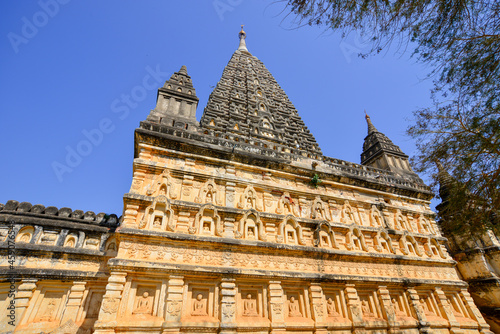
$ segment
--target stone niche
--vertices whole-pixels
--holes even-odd
[[[243,284],[238,284],[238,292],[236,298],[237,311],[236,309],[237,321],[240,323],[244,323],[244,327],[267,327],[269,323],[268,305],[267,298],[267,289],[264,285],[254,284]]]
[[[128,293],[128,298],[125,305],[125,312],[122,312],[126,319],[132,318],[137,319],[144,318],[154,320],[152,319],[162,317],[160,309],[160,300],[161,282],[137,280],[131,281],[130,289]]]
[[[289,327],[306,327],[313,326],[314,322],[313,322],[311,313],[309,295],[306,287],[298,286],[284,286],[284,311],[285,321]]]
[[[185,300],[182,319],[188,323],[198,323],[200,326],[207,322],[218,322],[219,312],[218,308],[219,302],[219,289],[213,284],[206,284],[206,282],[196,281],[188,283],[184,293],[184,300]]]

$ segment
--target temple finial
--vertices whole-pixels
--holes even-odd
[[[370,134],[374,132],[378,132],[378,131],[372,123],[370,118],[368,114],[367,115],[366,110],[364,110],[365,114],[366,122],[367,120],[368,130],[368,134]]]
[[[241,30],[238,35],[239,35],[240,41],[240,42],[239,46],[237,50],[242,51],[244,51],[248,52],[248,48],[247,50],[245,39],[246,39],[246,34],[242,27],[245,25],[241,25]]]

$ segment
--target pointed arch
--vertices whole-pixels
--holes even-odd
[[[446,258],[446,256],[442,250],[441,246],[439,244],[435,238],[427,238],[425,243],[424,244],[424,250],[425,254],[429,257],[436,257],[438,256],[444,259]]]
[[[341,222],[347,224],[359,224],[359,217],[357,217],[357,210],[354,210],[352,206],[350,204],[348,200],[346,200],[343,205],[341,213]]]
[[[237,229],[235,234],[236,238],[240,238],[248,240],[254,240],[267,241],[267,235],[265,231],[265,227],[261,220],[258,212],[253,209],[249,209],[238,223]]]
[[[162,195],[158,195],[154,200],[152,204],[146,208],[144,216],[139,226],[140,229],[165,230],[171,231],[175,231],[175,225],[173,221],[173,217],[174,215],[173,211],[170,207],[170,203],[166,196]]]
[[[314,246],[318,247],[331,248],[337,249],[338,248],[336,240],[335,233],[327,221],[323,221],[318,224],[316,229],[313,234],[314,238]]]
[[[377,252],[386,253],[391,253],[395,254],[395,251],[392,244],[392,240],[390,236],[384,231],[379,231],[375,237],[374,240],[374,247]]]
[[[176,199],[177,195],[175,191],[175,186],[172,181],[172,178],[168,169],[166,169],[155,178],[152,184],[146,192],[147,196],[165,196],[168,198]]]
[[[331,220],[330,214],[328,209],[324,202],[323,202],[319,196],[317,196],[313,201],[311,208],[311,218],[314,219],[327,220]]]
[[[283,194],[278,201],[276,211],[276,213],[281,214],[290,214],[294,216],[298,216],[296,205],[288,192],[284,192]]]
[[[367,252],[368,250],[367,246],[366,246],[364,234],[361,231],[358,226],[351,226],[348,231],[346,235],[346,248],[349,250],[358,251],[363,251]]]
[[[400,209],[397,209],[394,215],[394,225],[395,229],[400,230],[407,231],[411,231],[411,229],[408,223],[408,222],[407,218],[403,215]]]
[[[216,207],[212,204],[207,204],[202,206],[196,215],[193,225],[189,229],[189,233],[193,234],[222,236],[223,231],[221,219],[219,215]]]
[[[400,241],[400,248],[404,255],[412,256],[417,256],[421,257],[423,255],[422,251],[419,246],[419,244],[413,236],[408,234],[409,233],[405,233],[401,236]]]
[[[220,205],[222,204],[220,198],[220,193],[216,184],[213,178],[207,180],[200,190],[198,195],[195,199],[195,202],[204,204],[207,203],[211,203],[216,205]]]
[[[240,197],[240,201],[238,203],[238,208],[243,209],[255,209],[259,211],[263,211],[261,206],[258,202],[257,193],[254,188],[250,185],[248,186],[247,186],[243,193]]]
[[[304,245],[305,243],[302,234],[302,228],[293,215],[287,215],[280,224],[278,228],[277,242],[279,243]]]
[[[370,226],[375,227],[384,227],[384,220],[379,210],[375,204],[372,204],[370,210],[370,215],[369,213],[370,221]]]

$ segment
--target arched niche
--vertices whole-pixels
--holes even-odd
[[[30,243],[34,234],[35,229],[31,226],[28,226],[21,228],[16,237],[16,243]]]
[[[384,253],[395,253],[395,251],[392,244],[392,240],[390,236],[384,231],[379,231],[375,237],[374,240],[374,247],[377,252]]]
[[[276,211],[276,213],[281,214],[287,215],[290,214],[294,216],[298,216],[296,205],[288,192],[284,192],[283,194],[278,201]]]
[[[421,249],[420,248],[418,243],[414,237],[405,233],[400,239],[400,248],[404,255],[413,256],[417,256],[421,257],[423,254]]]
[[[397,209],[394,215],[394,227],[396,230],[411,231],[407,218],[405,217],[399,209]]]
[[[418,231],[419,233],[430,234],[435,234],[431,224],[428,219],[426,219],[424,215],[420,214],[417,218],[417,225]]]
[[[359,219],[358,215],[357,208],[353,208],[350,204],[349,201],[346,200],[343,205],[341,212],[341,222],[347,224],[359,224]]]
[[[439,257],[445,260],[446,256],[442,250],[441,246],[439,244],[436,239],[432,238],[428,238],[424,245],[424,249],[425,253],[428,257]]]
[[[304,245],[305,243],[303,239],[302,232],[302,227],[298,223],[295,217],[288,215],[284,219],[280,224],[278,228],[277,242],[282,243],[296,245]]]
[[[116,238],[113,237],[108,239],[105,245],[105,248],[106,256],[116,256],[118,251],[118,242]]]
[[[243,209],[255,209],[259,211],[263,211],[261,206],[258,202],[257,194],[255,190],[251,185],[247,186],[243,193],[240,197],[240,201],[238,203],[238,208]]]
[[[221,205],[220,196],[217,186],[214,180],[215,179],[210,179],[205,182],[205,183],[200,190],[198,195],[195,199],[195,202],[204,204],[208,203],[217,205]]]
[[[326,220],[331,220],[331,218],[329,212],[325,203],[321,200],[319,196],[314,199],[314,200],[311,207],[311,218],[313,219]]]
[[[163,195],[158,195],[154,200],[152,204],[146,208],[144,217],[139,225],[139,229],[159,230],[164,231],[175,231],[175,226],[173,218],[174,213],[170,206],[169,200]]]
[[[357,227],[350,227],[350,228],[346,235],[346,247],[348,250],[359,251],[363,251],[367,252],[369,250],[368,249],[365,242],[365,238],[363,234],[359,228]]]
[[[67,235],[63,245],[65,247],[74,248],[76,245],[78,240],[78,236],[74,234],[70,234],[68,235]]]
[[[241,219],[238,224],[237,229],[235,234],[236,238],[241,238],[247,240],[256,240],[265,241],[267,240],[267,236],[264,225],[260,219],[258,212],[254,210],[249,210]]]
[[[193,226],[189,227],[189,233],[210,236],[222,236],[223,231],[221,219],[215,206],[211,204],[206,204],[200,208],[199,212],[196,214]]]
[[[319,223],[314,233],[314,244],[316,247],[329,248],[333,248],[337,249],[338,248],[336,240],[335,233],[327,221],[324,221]]]
[[[156,177],[152,185],[145,193],[149,196],[166,196],[164,197],[175,199],[177,196],[175,189],[175,186],[172,181],[172,177],[171,177],[169,172],[166,168],[163,172]]]
[[[370,214],[370,226],[375,227],[384,227],[384,220],[379,210],[375,204],[372,204],[371,206],[369,216]]]

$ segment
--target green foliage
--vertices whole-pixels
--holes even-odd
[[[413,159],[418,171],[434,176],[434,186],[436,191],[438,180],[435,162],[440,162],[455,180],[446,202],[446,208],[440,207],[441,220],[448,220],[443,227],[460,233],[482,233],[487,227],[498,231],[497,222],[500,211],[500,95],[500,1],[421,0],[413,1],[398,0],[394,1],[379,0],[346,1],[326,0],[284,0],[291,15],[295,15],[298,24],[317,25],[342,32],[344,36],[356,29],[364,38],[371,37],[372,49],[364,56],[377,53],[394,43],[404,51],[409,47],[413,50],[412,55],[422,62],[431,65],[432,71],[430,76],[434,81],[433,95],[434,107],[414,111],[415,120],[407,131],[417,142],[419,152]]]
[[[323,181],[319,178],[318,174],[313,174],[315,175],[311,178],[310,183],[314,188],[318,188],[319,184],[323,183],[321,182]]]

